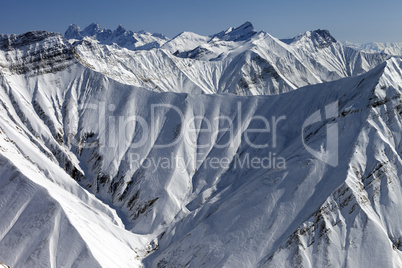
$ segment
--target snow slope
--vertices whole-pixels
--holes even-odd
[[[3,37],[0,42],[4,48],[4,43],[9,44],[13,49],[1,51],[2,67],[0,72],[1,90],[0,142],[1,180],[0,209],[1,213],[0,232],[0,259],[12,267],[106,267],[116,266],[127,267],[140,264],[139,259],[146,254],[147,237],[141,237],[127,231],[116,212],[78,185],[70,176],[71,172],[80,172],[68,167],[77,158],[59,144],[60,138],[57,127],[59,114],[48,115],[40,108],[51,103],[42,104],[47,92],[55,92],[55,88],[47,86],[45,92],[37,82],[38,89],[31,91],[28,85],[31,79],[43,78],[47,74],[55,78],[59,71],[77,67],[77,61],[69,56],[73,54],[72,46],[61,43],[61,35],[36,32],[24,35]],[[50,84],[57,85],[57,79],[52,79]],[[29,96],[35,99],[28,100]]]
[[[173,53],[178,53],[187,51],[192,50],[199,46],[199,45],[207,43],[210,39],[210,37],[206,36],[202,36],[195,33],[189,32],[183,32],[173,38],[162,45],[162,48],[168,50]]]
[[[159,252],[148,257],[145,263],[151,266],[182,266],[188,263],[195,267],[208,267],[211,263],[221,267],[232,267],[240,264],[245,267],[320,267],[329,265],[339,267],[399,267],[401,262],[399,221],[402,171],[401,148],[401,73],[402,61],[391,60],[384,65],[363,76],[300,89],[295,92],[265,99],[255,113],[270,116],[286,115],[287,120],[280,133],[284,136],[275,151],[286,159],[286,170],[276,170],[234,169],[233,165],[227,170],[201,169],[193,179],[194,199],[185,207],[189,210],[184,217],[168,228],[159,240]],[[332,122],[339,126],[339,164],[334,168],[313,158],[303,147],[298,130],[306,118],[304,112],[308,114],[338,100],[339,114]],[[267,155],[269,150],[255,150],[243,142],[234,150],[243,156],[249,153],[254,156]],[[308,130],[312,142],[323,142],[325,131],[321,123]]]
[[[263,33],[253,33],[244,40],[234,28],[211,39],[233,45],[220,61],[176,57],[168,50],[132,51],[85,40],[72,45],[59,34],[40,32],[0,37],[0,215],[0,261],[14,267],[46,266],[111,267],[182,267],[310,267],[325,266],[398,267],[402,265],[400,224],[401,176],[401,119],[402,61],[393,57],[374,68],[378,56],[347,49],[336,43],[324,32],[311,32],[284,42]],[[275,65],[288,82],[302,79],[302,71],[311,75],[304,84],[316,84],[276,95],[271,86],[268,96],[238,96],[234,94],[202,94],[211,82],[211,64],[219,65],[226,78],[237,77],[235,70],[259,68],[246,58],[260,53],[265,60],[286,60]],[[326,150],[327,124],[337,127],[339,147],[337,163],[331,166],[317,159],[305,148],[304,142],[314,150]],[[156,76],[152,82],[164,90],[148,90],[149,84],[118,79],[118,70],[124,70],[123,63],[127,63],[126,79],[132,78],[130,71]],[[284,159],[284,166],[274,165],[270,168],[240,165],[250,158],[262,159],[270,155]],[[319,110],[325,110],[326,119],[304,128],[304,122]],[[168,159],[173,156],[186,164],[163,166],[154,161]],[[334,81],[324,83],[314,70],[323,70],[316,66],[325,66],[322,76]],[[263,132],[252,131],[264,127],[262,118],[268,119],[270,130]],[[195,64],[197,68],[185,70],[178,62]],[[170,70],[165,79],[158,80],[160,70]],[[213,165],[212,159],[227,159],[223,165]],[[256,145],[269,144],[265,149],[250,145],[250,141]],[[329,75],[331,68],[343,78]],[[250,32],[250,27],[246,24],[241,32]],[[243,95],[257,94],[249,88]],[[102,66],[108,66],[111,73],[105,73]]]

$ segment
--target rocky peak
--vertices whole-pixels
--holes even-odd
[[[256,31],[251,23],[247,21],[238,27],[234,28],[235,27],[231,27],[225,31],[216,34],[211,36],[211,39],[218,38],[227,41],[242,41],[246,40],[250,38],[258,32]]]
[[[102,30],[102,29],[98,23],[91,23],[90,25],[85,28],[82,32],[82,35],[85,36],[92,36],[97,34],[103,31]]]
[[[71,24],[65,33],[66,34],[64,34],[67,39],[81,39],[82,37],[80,33],[81,31],[80,27],[75,24]]]
[[[329,47],[332,43],[337,43],[336,39],[332,36],[328,30],[324,30],[318,29],[319,30],[312,31],[308,31],[302,34],[300,34],[292,38],[282,39],[280,40],[283,42],[291,45],[296,43],[305,42],[309,42],[313,43],[313,45],[319,48]]]

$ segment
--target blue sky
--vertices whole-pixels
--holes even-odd
[[[251,21],[257,30],[263,30],[279,38],[290,37],[307,30],[322,29],[328,29],[336,39],[357,42],[368,42],[372,41],[387,42],[402,42],[402,0],[385,0],[381,1],[361,0],[279,0],[273,1],[269,0],[241,1],[214,0],[198,1],[185,0],[158,1],[134,0],[128,1],[118,0],[114,1],[96,0],[67,0],[63,1],[53,0],[22,0],[18,1],[0,0],[1,11],[0,20],[0,33],[21,33],[31,30],[44,30],[64,33],[68,26],[73,23],[83,28],[92,22],[97,22],[104,28],[115,29],[120,23],[127,29],[138,31],[142,29],[151,32],[160,32],[172,37],[183,31],[190,31],[205,35],[216,33],[231,26],[237,26],[246,21]]]

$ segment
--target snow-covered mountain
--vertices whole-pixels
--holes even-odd
[[[402,43],[392,42],[378,43],[380,42],[374,42],[363,44],[352,43],[347,41],[343,41],[345,42],[341,42],[346,46],[347,46],[361,50],[368,53],[385,53],[389,55],[398,56],[402,56]]]
[[[73,40],[80,40],[88,38],[98,41],[100,44],[104,44],[108,45],[117,44],[118,46],[133,50],[147,50],[159,47],[166,42],[168,38],[162,34],[156,33],[152,34],[144,31],[134,32],[126,29],[121,25],[118,26],[116,30],[113,31],[109,29],[102,29],[98,23],[92,23],[83,30],[80,29],[80,27],[74,24],[70,25],[65,34],[65,38]]]
[[[248,22],[236,28],[231,27],[227,30],[207,37],[185,32],[167,42],[158,49],[134,51],[115,46],[103,45],[94,40],[84,40],[73,44],[80,57],[81,63],[117,81],[159,92],[210,93],[230,93],[238,95],[267,95],[287,92],[303,86],[336,80],[345,77],[359,75],[371,69],[386,60],[390,56],[383,54],[369,54],[356,49],[346,47],[336,41],[327,31],[319,30],[312,32],[308,32],[290,40],[280,40],[264,32],[256,32],[251,23]]]
[[[207,37],[184,32],[157,49],[133,51],[113,45],[102,45],[91,37],[71,43],[59,34],[42,32],[0,36],[0,261],[12,267],[237,267],[402,267],[401,250],[402,154],[402,60],[381,54],[368,54],[343,46],[324,31],[307,32],[292,39],[281,41],[263,32],[256,32],[247,24]],[[246,83],[236,83],[242,77]]]

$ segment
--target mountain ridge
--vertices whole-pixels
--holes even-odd
[[[343,41],[345,42],[341,42],[346,46],[350,46],[348,47],[356,48],[369,53],[384,53],[395,56],[402,56],[402,43],[394,42],[383,42],[385,43],[377,42],[372,42],[363,44],[353,43],[347,41]]]
[[[127,51],[118,47],[99,44],[95,41],[85,40],[73,43],[83,64],[90,66],[95,70],[123,83],[142,87],[159,92],[171,91],[193,93],[204,93],[208,94],[225,92],[240,95],[265,95],[283,93],[303,86],[335,80],[347,76],[353,76],[366,72],[390,57],[384,54],[368,54],[356,49],[345,47],[338,42],[333,42],[333,37],[326,31],[318,31],[313,34],[303,35],[292,43],[287,44],[276,38],[264,32],[256,32],[250,23],[246,23],[236,28],[231,28],[216,35],[209,36],[201,36],[193,33],[185,32],[168,41],[159,48],[148,51]],[[224,37],[226,31],[229,35],[235,30],[236,41],[231,40],[229,36]],[[239,31],[247,37],[238,39]]]
[[[161,34],[157,33],[151,34],[147,32],[143,31],[135,32],[125,29],[121,24],[113,31],[109,29],[102,29],[98,23],[92,23],[83,30],[81,31],[80,27],[74,24],[70,25],[66,31],[64,35],[67,39],[80,40],[87,38],[91,38],[96,40],[103,44],[111,45],[115,43],[120,46],[133,50],[147,50],[159,47],[166,42],[168,38]]]

